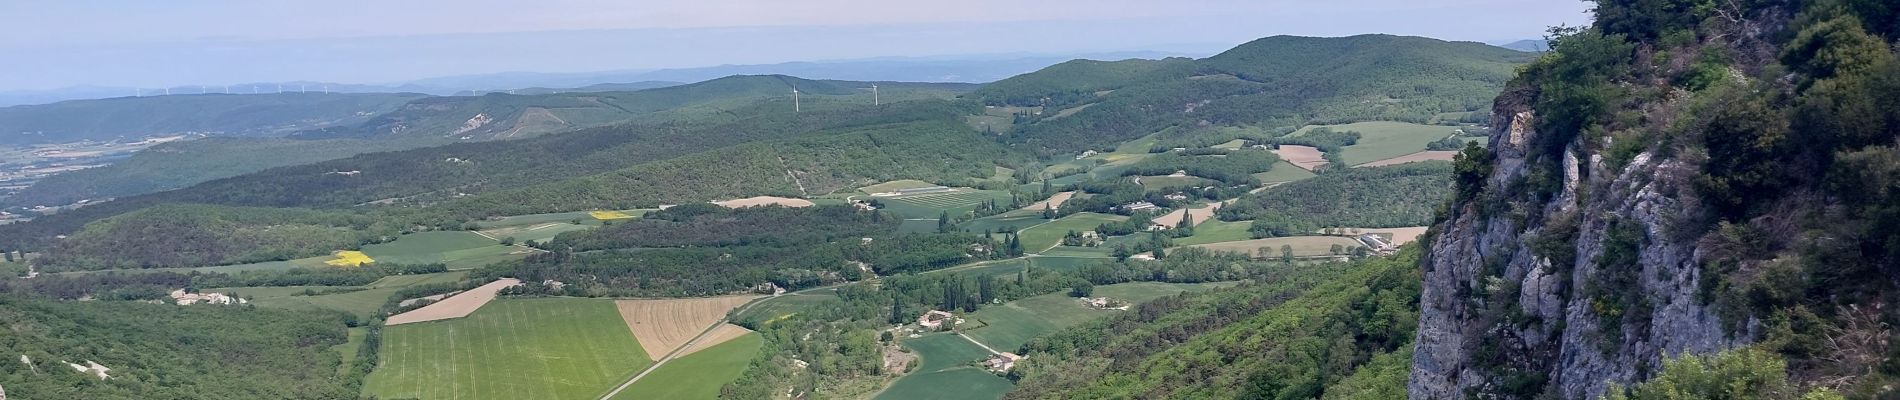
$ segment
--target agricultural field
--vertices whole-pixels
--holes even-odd
[[[1268,185],[1279,183],[1291,182],[1310,178],[1318,176],[1312,172],[1282,160],[1267,172],[1265,172],[1251,175],[1263,183]]]
[[[392,242],[365,246],[361,252],[378,262],[408,264],[444,263],[452,269],[470,269],[502,261],[522,258],[534,250],[517,246],[501,246],[497,240],[488,238],[474,232],[462,231],[436,231],[405,235]]]
[[[201,289],[206,293],[224,293],[250,299],[252,304],[261,307],[300,310],[330,310],[348,312],[360,318],[372,318],[390,296],[403,287],[433,283],[458,282],[467,274],[465,270],[444,273],[401,275],[385,277],[364,287],[324,286],[256,287],[242,287]],[[306,292],[322,292],[339,291],[335,293],[306,296]]]
[[[344,373],[353,366],[361,348],[367,336],[368,327],[353,327],[347,329],[347,338],[345,343],[334,346],[333,349],[341,356],[342,362],[338,367],[340,375]]]
[[[885,206],[884,210],[892,214],[905,218],[936,218],[947,212],[952,215],[964,214],[976,209],[978,205],[993,200],[1005,205],[1010,201],[1010,194],[1005,191],[994,191],[967,189],[959,189],[955,192],[939,193],[908,196],[878,198]]]
[[[716,399],[722,386],[738,378],[758,351],[764,341],[758,333],[750,333],[680,358],[673,359],[616,395],[613,399]]]
[[[1025,229],[1019,232],[1025,252],[1038,253],[1055,247],[1068,232],[1073,231],[1080,232],[1089,231],[1107,223],[1125,221],[1127,217],[1115,215],[1092,213],[1077,213],[1050,222]]]
[[[1071,326],[1115,314],[1118,310],[1093,309],[1084,305],[1079,298],[1069,297],[1067,293],[1054,293],[1009,302],[999,306],[986,307],[966,316],[973,321],[965,325],[981,325],[980,327],[965,329],[964,334],[975,340],[999,351],[1016,352],[1031,339]],[[1189,290],[1205,290],[1219,285],[1141,282],[1099,286],[1095,288],[1094,296],[1111,298],[1136,304]]]
[[[896,180],[872,185],[859,188],[858,191],[867,194],[888,193],[906,189],[928,188],[929,187],[942,186],[927,182],[916,180]]]
[[[592,219],[604,221],[635,218],[639,215],[615,210],[604,210],[602,211],[593,211],[587,212]]]
[[[715,204],[729,208],[742,208],[775,205],[787,207],[811,207],[817,205],[810,200],[802,199],[768,196],[758,196],[754,197],[713,202]]]
[[[592,212],[567,212],[565,213],[557,213],[537,214],[502,217],[476,222],[477,228],[484,230],[505,227],[536,225],[550,223],[572,223],[576,221],[586,225],[597,225],[599,220],[593,217]],[[618,213],[636,216],[641,216],[653,210],[637,209],[633,210],[617,210]]]
[[[1173,239],[1173,243],[1177,245],[1186,246],[1239,241],[1253,240],[1250,230],[1253,221],[1243,221],[1229,222],[1217,220],[1209,220],[1194,226],[1194,236]]]
[[[1459,152],[1457,151],[1422,151],[1398,157],[1381,160],[1363,164],[1355,165],[1356,168],[1365,168],[1404,164],[1407,163],[1429,161],[1452,161]]]
[[[795,314],[804,309],[838,299],[834,295],[820,291],[815,291],[810,293],[791,294],[769,298],[739,313],[735,314],[731,320],[735,322],[767,324],[771,321],[783,319]]]
[[[1362,136],[1355,145],[1345,147],[1340,157],[1349,165],[1359,165],[1403,156],[1423,151],[1428,143],[1452,136],[1458,127],[1425,125],[1397,122],[1378,121],[1340,125],[1308,126],[1292,134],[1296,136],[1320,127],[1330,128],[1337,131],[1342,130],[1359,132]]]
[[[1022,210],[1017,210],[995,215],[971,220],[960,225],[960,229],[966,232],[977,233],[1002,231],[1013,232],[1044,223],[1051,221],[1043,218],[1040,211],[1031,212]],[[933,219],[931,229],[935,228]]]
[[[938,226],[938,220],[934,219],[907,219],[900,222],[896,232],[901,233],[933,233],[937,232]]]
[[[365,381],[365,394],[384,398],[555,399],[596,399],[652,363],[608,299],[543,298],[539,299],[507,299],[494,302],[466,318],[387,327],[383,331],[380,366]]]
[[[1220,203],[1207,203],[1194,206],[1190,208],[1184,207],[1154,218],[1150,221],[1157,225],[1172,229],[1183,220],[1184,215],[1191,215],[1193,224],[1197,225],[1209,221],[1221,205]]]
[[[972,364],[989,356],[989,352],[965,339],[948,332],[901,340],[901,344],[910,349],[921,358],[917,368],[896,381],[874,398],[879,400],[996,399],[1013,388],[1013,382],[997,376]]]
[[[497,297],[498,292],[509,287],[519,285],[521,281],[511,278],[503,278],[454,295],[414,310],[390,316],[384,325],[388,326],[451,319],[463,318],[479,310]]]
[[[1273,152],[1281,158],[1283,162],[1308,171],[1315,171],[1328,163],[1319,149],[1314,147],[1295,145],[1280,145]]]
[[[499,239],[508,238],[514,238],[516,243],[525,243],[530,241],[541,242],[549,240],[561,233],[591,229],[598,225],[576,224],[568,222],[548,222],[538,224],[501,227],[477,231],[482,235]]]
[[[623,318],[624,324],[640,341],[651,359],[661,359],[717,323],[732,310],[759,298],[756,296],[729,296],[725,297],[647,300],[620,300],[614,302],[619,315]]]
[[[1281,246],[1291,246],[1296,257],[1308,257],[1331,256],[1331,246],[1338,245],[1348,248],[1362,245],[1356,240],[1350,238],[1331,236],[1301,236],[1250,240],[1196,245],[1192,246],[1213,250],[1242,253],[1257,257],[1261,257],[1258,249],[1267,248],[1269,252],[1264,258],[1281,257]]]
[[[335,267],[358,267],[376,262],[362,251],[352,251],[346,250],[335,252],[331,259],[324,261],[324,264]]]

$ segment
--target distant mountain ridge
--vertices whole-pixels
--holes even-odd
[[[214,94],[116,98],[93,100],[79,100],[48,104],[0,108],[0,145],[74,142],[88,140],[134,139],[144,137],[189,132],[218,133],[224,136],[267,136],[288,134],[296,131],[357,123],[394,109],[402,104],[426,95],[411,93],[347,94],[283,93],[279,94],[241,95]]]

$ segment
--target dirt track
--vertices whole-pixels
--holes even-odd
[[[688,342],[694,337],[720,321],[731,310],[749,302],[759,296],[729,296],[712,298],[647,300],[621,300],[615,302],[621,315],[651,359],[657,360]],[[701,342],[700,347],[711,346]]]
[[[501,289],[521,284],[518,280],[509,278],[495,281],[415,310],[389,317],[385,322],[386,326],[466,317],[494,299]]]
[[[1071,191],[1067,192],[1060,192],[1053,195],[1047,200],[1037,202],[1023,208],[1020,210],[1028,211],[1041,212],[1047,207],[1060,208],[1060,206],[1075,196],[1075,192]]]

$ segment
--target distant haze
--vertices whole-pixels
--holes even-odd
[[[1384,33],[1499,43],[1540,37],[1546,26],[1587,24],[1587,3],[1570,0],[1339,0],[1319,2],[1300,0],[1046,0],[1029,2],[994,0],[939,2],[830,0],[709,0],[670,2],[598,0],[503,1],[499,0],[300,0],[239,2],[214,0],[1,2],[0,47],[9,62],[0,64],[0,90],[45,89],[81,85],[152,87],[298,80],[387,84],[432,77],[516,71],[567,72],[650,69],[876,57],[987,54],[1063,54],[1141,50],[1184,52],[1213,51],[1260,37],[1283,34],[1321,36]]]

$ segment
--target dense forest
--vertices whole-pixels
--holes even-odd
[[[1443,162],[1422,162],[1375,168],[1347,168],[1321,174],[1315,178],[1294,182],[1245,197],[1219,211],[1220,219],[1231,221],[1254,220],[1252,231],[1256,237],[1303,236],[1331,227],[1380,228],[1430,225],[1443,199],[1450,198],[1452,164]]]
[[[13,295],[0,295],[0,320],[7,321],[8,329],[0,338],[8,362],[0,363],[0,381],[4,381],[7,396],[22,399],[183,399],[217,398],[326,399],[356,398],[360,383],[339,370],[343,359],[330,347],[344,343],[347,334],[339,315],[233,306],[182,306],[128,302],[65,302],[30,299]],[[75,371],[68,363],[86,365],[90,362],[109,368],[110,380]]]
[[[351,213],[283,208],[228,207],[187,204],[164,204],[95,222],[82,231],[63,239],[36,262],[45,271],[187,267],[280,260],[318,255],[339,249],[355,248],[363,244],[392,240],[401,230],[387,221]]]

